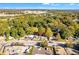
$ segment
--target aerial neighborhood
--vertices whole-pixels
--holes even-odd
[[[46,9],[44,10],[38,9],[39,10],[35,9],[31,10],[32,9],[0,9],[0,55],[79,55],[79,20],[78,22],[79,18],[79,12],[76,10],[46,10]]]

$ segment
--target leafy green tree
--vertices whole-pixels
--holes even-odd
[[[27,27],[26,34],[33,34],[34,32],[38,32],[38,28],[36,27],[29,27],[28,29]]]
[[[0,35],[4,35],[4,34],[8,28],[9,28],[8,23],[9,22],[5,21],[0,20]]]
[[[25,35],[25,30],[24,32],[23,28],[19,28],[18,30],[18,34],[21,38],[22,37]]]
[[[10,40],[9,39],[10,34],[10,30],[8,30],[10,29],[6,30],[6,41]]]
[[[15,28],[11,28],[11,32],[10,30],[11,34],[11,36],[15,38],[16,38],[20,37],[18,35],[18,30]]]
[[[63,39],[73,36],[70,30],[66,28],[65,28],[61,30],[60,33],[60,34]]]
[[[79,37],[79,30],[78,28],[75,32],[74,36],[75,38]]]

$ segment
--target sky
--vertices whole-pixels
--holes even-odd
[[[0,3],[0,9],[79,9],[79,3]]]

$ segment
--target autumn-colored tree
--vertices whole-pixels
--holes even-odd
[[[61,39],[61,37],[59,33],[56,35],[57,42],[58,41],[62,40]]]
[[[72,39],[68,39],[67,41],[66,39],[66,43],[67,47],[73,47],[73,40]]]
[[[38,30],[38,34],[41,35],[45,33],[45,28],[43,27],[39,27]]]
[[[8,23],[9,22],[5,21],[0,20],[0,35],[4,35],[4,34],[8,28],[9,28]]]
[[[48,39],[49,41],[49,39],[53,34],[52,30],[50,28],[46,28],[45,36],[46,35]]]
[[[33,34],[34,32],[38,32],[38,28],[36,27],[29,27],[28,29],[27,27],[26,34]]]
[[[48,44],[47,40],[43,39],[42,38],[41,47],[47,47],[48,45]]]

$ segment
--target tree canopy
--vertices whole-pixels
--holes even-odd
[[[71,36],[74,37],[79,37],[79,25],[78,21],[77,21],[79,17],[79,13],[77,12],[72,11],[74,12],[70,11],[72,12],[69,11],[68,12],[66,11],[56,11],[48,10],[47,13],[41,14],[24,14],[16,16],[11,17],[13,18],[10,17],[1,17],[0,20],[1,18],[0,23],[0,36],[2,36],[6,34],[7,39],[10,35],[11,36],[15,38],[23,37],[25,35],[37,33],[40,35],[44,34],[46,36],[49,38],[49,37],[53,36],[54,33],[58,33],[58,38],[60,35],[61,39],[64,39]],[[1,20],[4,18],[5,19],[6,18],[7,20]]]

